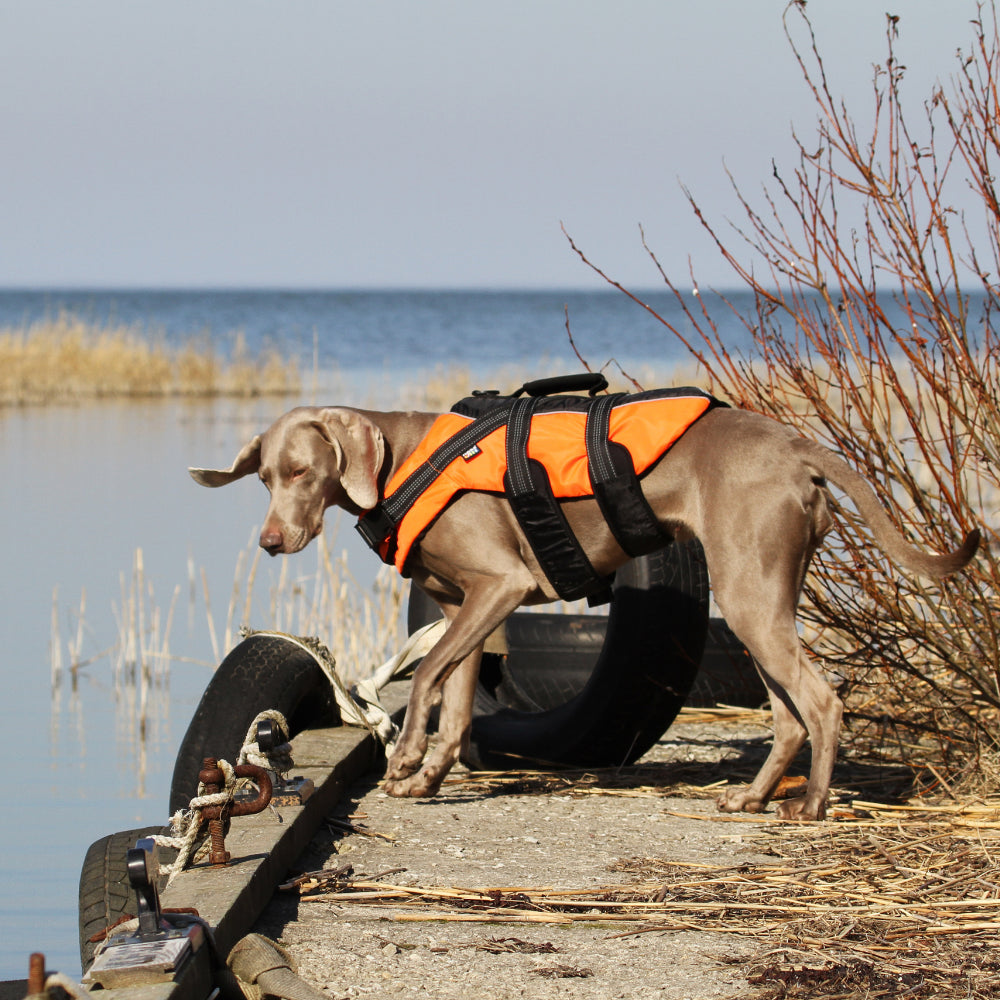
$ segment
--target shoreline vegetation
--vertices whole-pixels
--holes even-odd
[[[930,788],[953,794],[1000,786],[1000,631],[997,627],[1000,570],[997,499],[1000,495],[1000,281],[1000,184],[1000,116],[1000,21],[995,0],[970,9],[971,41],[957,52],[955,70],[918,103],[905,90],[905,18],[886,15],[885,59],[876,66],[864,115],[857,119],[833,86],[804,3],[790,3],[784,13],[785,34],[816,112],[815,132],[794,131],[795,155],[787,165],[777,162],[757,197],[738,177],[731,180],[741,207],[736,220],[719,219],[686,188],[689,205],[752,301],[692,299],[693,268],[682,278],[669,275],[640,230],[640,242],[673,298],[676,311],[655,313],[668,333],[704,366],[709,387],[737,405],[765,413],[839,453],[875,488],[891,519],[910,541],[929,551],[952,551],[974,526],[984,541],[968,567],[940,582],[898,572],[872,548],[871,535],[847,507],[836,510],[837,528],[811,564],[799,615],[808,654],[831,673],[842,701],[850,753],[866,745],[885,762],[906,764]],[[571,247],[593,271],[653,314],[653,306],[618,282],[570,238]],[[733,350],[728,321],[735,315],[743,326],[745,346]],[[957,212],[954,195],[963,188],[971,195],[970,208]]]
[[[34,322],[20,328],[0,327],[0,407],[81,402],[108,399],[142,399],[176,397],[253,397],[265,395],[290,395],[301,391],[302,379],[297,359],[286,358],[271,348],[252,355],[240,331],[233,333],[233,348],[228,358],[215,349],[208,333],[193,335],[177,346],[168,343],[163,336],[138,324],[93,325],[67,312],[53,318]]]

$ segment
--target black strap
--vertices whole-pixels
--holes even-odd
[[[594,494],[610,530],[625,553],[633,558],[664,547],[671,541],[671,534],[662,527],[645,498],[635,472],[631,456],[627,448],[610,440],[610,417],[612,409],[628,398],[628,394],[620,393],[598,397],[588,411],[585,431],[589,475]]]
[[[538,396],[529,396],[515,400],[510,409],[506,437],[506,453],[508,485],[506,488],[508,497],[521,497],[533,492],[534,488],[528,463],[527,448],[532,416],[538,402]]]
[[[609,427],[611,410],[628,395],[624,393],[604,395],[596,399],[588,411],[586,422],[586,446],[589,473],[592,484],[607,482],[617,475],[609,449]]]
[[[507,470],[504,480],[507,499],[543,571],[561,599],[570,601],[586,596],[594,602],[604,603],[610,599],[610,580],[598,575],[572,531],[558,502],[553,494],[547,472],[542,464],[528,457],[527,450],[532,415],[537,403],[536,396],[517,399],[510,411],[506,439]]]
[[[433,452],[429,459],[420,465],[400,486],[393,494],[359,519],[356,528],[371,548],[377,551],[384,542],[390,538],[403,518],[419,497],[450,463],[467,452],[484,438],[507,422],[509,412],[513,404],[513,400],[508,404],[502,405],[471,422],[468,426],[447,440]]]

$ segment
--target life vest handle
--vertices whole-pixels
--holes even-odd
[[[596,372],[586,372],[575,374],[549,377],[526,382],[512,396],[519,396],[523,393],[535,397],[561,393],[586,391],[592,396],[608,388],[608,381],[602,373]]]

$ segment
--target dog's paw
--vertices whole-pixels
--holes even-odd
[[[737,812],[760,813],[764,811],[766,804],[759,796],[751,794],[749,788],[739,787],[727,789],[716,800],[717,809],[724,812]]]
[[[390,781],[402,781],[410,778],[420,770],[424,757],[424,752],[408,753],[398,749],[388,760],[385,773],[385,778]]]
[[[780,820],[804,822],[824,820],[826,811],[826,804],[825,799],[817,802],[807,795],[782,801],[775,812]]]
[[[387,794],[396,797],[432,797],[439,789],[443,776],[436,776],[426,768],[407,777],[399,778],[391,778],[385,781],[383,787]]]

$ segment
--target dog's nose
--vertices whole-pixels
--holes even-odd
[[[280,552],[284,543],[283,537],[281,532],[277,530],[269,530],[265,529],[260,536],[259,543],[260,547],[273,556]]]

